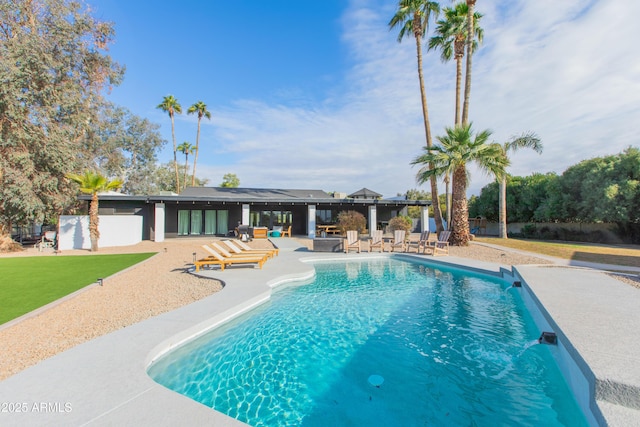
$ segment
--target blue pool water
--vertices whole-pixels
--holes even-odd
[[[508,425],[581,426],[587,423],[559,371],[551,354],[552,347],[532,344],[539,334],[515,290],[506,290],[508,284],[497,279],[453,269],[434,269],[426,265],[394,259],[315,264],[317,275],[313,283],[283,288],[274,293],[270,303],[164,356],[149,368],[149,375],[156,381],[175,391],[253,426],[421,426],[434,425],[489,426]]]

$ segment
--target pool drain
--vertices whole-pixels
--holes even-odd
[[[373,374],[368,379],[368,381],[371,385],[379,388],[382,383],[384,382],[384,378],[383,377],[379,375]]]

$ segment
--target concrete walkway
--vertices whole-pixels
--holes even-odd
[[[223,281],[226,287],[220,292],[182,308],[144,321],[80,345],[0,382],[0,403],[14,406],[0,407],[0,426],[85,425],[95,426],[118,425],[154,426],[191,425],[242,426],[239,422],[161,386],[147,376],[146,369],[153,360],[178,345],[267,300],[272,287],[287,281],[314,277],[313,265],[299,261],[305,259],[367,258],[369,254],[330,254],[309,252],[298,245],[294,239],[277,239],[280,255],[267,262],[262,270],[251,268],[229,268],[222,272],[213,270],[202,273]],[[562,345],[579,362],[575,377],[579,393],[596,396],[594,424],[605,425],[605,421],[614,426],[640,426],[640,333],[636,327],[640,322],[640,291],[596,271],[555,266],[517,266],[515,270],[524,283],[524,289],[531,289],[533,301],[544,305],[542,316],[559,336]],[[452,257],[427,258],[437,263],[457,264],[499,275],[511,267]],[[581,383],[580,376],[587,378]]]

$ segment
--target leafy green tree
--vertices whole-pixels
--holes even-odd
[[[461,85],[462,77],[462,63],[465,53],[465,45],[467,37],[467,23],[468,7],[466,3],[462,2],[454,5],[454,8],[447,7],[443,9],[444,19],[437,21],[437,25],[434,36],[429,39],[429,50],[434,49],[441,49],[441,60],[448,63],[452,58],[455,59],[456,65],[455,117],[454,122],[455,125],[461,125],[460,106]],[[483,30],[479,25],[479,21],[483,15],[476,12],[474,15],[474,31],[476,38],[473,44],[473,52],[477,49],[478,45],[483,39]]]
[[[204,117],[210,120],[211,118],[211,113],[207,109],[207,107],[205,103],[201,101],[198,101],[188,108],[187,114],[192,114],[197,113],[198,119],[196,140],[194,161],[192,179],[191,185],[194,186],[195,182],[196,167],[199,151],[199,143],[200,131],[201,119]]]
[[[507,220],[513,222],[553,221],[558,218],[550,219],[545,219],[540,215],[548,205],[549,196],[553,180],[558,176],[552,173],[546,174],[535,173],[525,177],[513,177],[509,183],[507,196],[508,200],[507,207],[508,211]]]
[[[561,193],[560,182],[560,178],[556,173],[551,172],[544,174],[535,174],[531,177],[535,182],[537,202],[531,203],[537,203],[534,212],[534,217],[524,221],[558,222],[564,220],[562,200],[559,196]]]
[[[415,189],[411,189],[402,194],[398,193],[397,196],[404,196],[406,200],[431,200],[431,196],[430,193],[422,190]],[[409,206],[407,210],[408,216],[411,218],[416,219],[421,217],[421,208],[417,206]],[[441,211],[446,210],[446,204],[447,202],[445,194],[439,194],[439,203]],[[433,218],[433,208],[431,205],[429,208],[429,215]]]
[[[114,33],[113,24],[95,19],[79,3],[65,0],[13,0],[0,2],[0,111],[0,233],[9,233],[12,224],[49,221],[61,214],[74,198],[76,192],[70,182],[64,179],[66,171],[88,168],[94,157],[85,143],[90,126],[97,118],[96,106],[101,104],[103,89],[120,83],[124,70],[105,53]]]
[[[149,179],[156,167],[157,153],[166,142],[159,133],[159,125],[135,115],[125,108],[106,103],[100,109],[99,120],[93,123],[87,141],[94,156],[94,161],[98,168],[100,173],[106,176],[119,177],[123,182],[122,191],[129,194],[150,194],[152,189]]]
[[[148,178],[148,184],[149,190],[146,194],[157,194],[161,192],[173,192],[175,188],[175,176],[174,172],[175,168],[172,161],[167,163],[161,164],[154,168]],[[208,179],[203,179],[196,177],[196,186],[206,186],[209,181]],[[186,169],[183,165],[179,165],[179,173],[184,175]]]
[[[496,182],[491,182],[482,188],[479,196],[472,196],[469,200],[469,218],[483,217],[490,221],[498,221],[499,184]]]
[[[416,44],[418,72],[424,125],[425,129],[426,143],[427,148],[431,148],[433,144],[430,125],[426,90],[423,72],[422,39],[427,35],[429,22],[433,19],[437,18],[440,10],[439,4],[435,1],[423,0],[399,0],[397,11],[390,21],[388,26],[392,29],[396,28],[400,29],[397,39],[400,43],[404,37],[414,37]],[[443,230],[443,223],[442,214],[439,207],[438,198],[437,179],[435,176],[430,179],[432,203],[437,231]]]
[[[510,153],[517,151],[524,148],[528,148],[532,149],[538,153],[541,153],[543,148],[542,143],[535,133],[529,132],[531,133],[524,133],[520,136],[511,138],[510,140],[501,145],[504,156],[508,159]],[[506,175],[504,173],[501,177],[497,177],[500,184],[499,213],[499,238],[507,238],[507,218]]]
[[[430,193],[422,190],[414,189],[410,189],[405,192],[404,196],[406,200],[431,200]],[[410,206],[407,210],[408,216],[411,218],[420,218],[421,212],[421,208],[417,206]],[[431,206],[429,210],[430,216],[432,211]],[[402,196],[400,193],[398,196]]]
[[[567,169],[560,178],[561,194],[565,207],[565,214],[567,218],[583,222],[615,222],[620,224],[633,223],[640,223],[640,150],[636,147],[629,147],[622,154],[599,157],[583,161]]]
[[[470,124],[459,127],[446,128],[446,135],[438,136],[439,145],[435,145],[430,149],[423,147],[424,153],[413,160],[412,164],[426,165],[419,170],[417,177],[418,181],[425,182],[433,176],[439,177],[453,170],[453,190],[451,236],[450,242],[454,245],[467,246],[469,239],[468,208],[466,194],[468,183],[467,163],[475,163],[482,170],[501,177],[508,163],[507,158],[503,155],[501,147],[496,143],[489,144],[487,142],[492,132],[486,130],[474,135]],[[429,167],[430,164],[434,164],[433,168]]]
[[[506,175],[507,222],[527,222],[540,221],[545,222],[564,221],[562,204],[554,203],[555,194],[560,194],[558,174],[552,173],[543,174],[535,173],[529,176],[523,177]],[[469,202],[469,213],[470,217],[482,216],[491,221],[499,222],[499,211],[498,206],[500,187],[499,182],[491,182],[482,188],[479,196],[472,196]]]
[[[163,100],[156,108],[160,109],[168,114],[171,120],[172,134],[173,146],[173,150],[175,173],[175,189],[176,193],[180,193],[180,186],[178,166],[177,157],[177,148],[175,135],[175,131],[174,118],[175,114],[181,114],[182,108],[177,99],[172,95],[168,95],[163,98]]]
[[[98,240],[100,236],[98,227],[99,225],[99,202],[98,193],[117,189],[122,186],[122,181],[116,180],[109,181],[106,177],[91,171],[86,171],[81,175],[69,173],[65,176],[79,185],[79,191],[86,194],[91,194],[92,198],[90,203],[89,214],[89,228],[91,244],[91,251],[94,252],[98,251]]]
[[[234,174],[232,173],[228,173],[223,176],[223,180],[221,184],[220,183],[220,187],[227,188],[235,188],[239,187],[240,183],[240,182],[239,178]]]
[[[191,145],[189,142],[185,141],[177,147],[177,150],[184,154],[185,156],[184,175],[183,188],[186,188],[187,182],[188,168],[189,170],[188,163],[188,155],[194,153],[195,149],[195,146]]]

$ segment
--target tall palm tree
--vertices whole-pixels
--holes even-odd
[[[118,189],[124,185],[122,181],[117,179],[110,181],[105,177],[97,173],[87,170],[82,175],[70,173],[66,174],[66,177],[79,184],[79,190],[83,193],[92,195],[89,211],[89,227],[91,246],[91,252],[98,251],[98,240],[100,236],[98,227],[99,223],[99,219],[98,215],[99,209],[99,204],[98,193],[100,192]]]
[[[176,181],[176,193],[180,193],[179,173],[178,169],[177,156],[177,148],[175,135],[174,114],[182,114],[182,109],[177,99],[172,95],[168,95],[163,98],[163,100],[156,108],[160,109],[169,114],[171,120],[172,130],[173,149],[174,161],[174,165]]]
[[[486,130],[474,135],[471,124],[446,129],[446,135],[436,137],[440,144],[431,148],[423,147],[424,153],[413,160],[412,164],[418,164],[425,165],[418,171],[417,178],[419,182],[425,182],[433,176],[441,176],[452,172],[453,180],[453,210],[451,242],[454,245],[467,246],[469,239],[468,208],[466,194],[468,183],[467,164],[473,162],[482,170],[501,178],[508,163],[508,159],[504,156],[500,145],[495,143],[487,144],[492,131]]]
[[[191,186],[195,186],[196,167],[198,156],[199,150],[199,146],[200,126],[202,117],[206,117],[207,119],[211,119],[211,113],[207,109],[207,107],[205,103],[201,101],[198,101],[188,108],[187,114],[192,114],[197,113],[198,117],[197,133],[195,149],[194,163],[193,170]]]
[[[188,155],[194,153],[195,149],[195,146],[191,145],[189,142],[185,141],[177,147],[177,151],[178,151],[182,152],[185,156],[185,168],[184,175],[183,188],[186,188],[187,183],[188,169]]]
[[[438,20],[434,36],[429,39],[429,50],[436,49],[441,49],[441,61],[447,63],[453,58],[456,62],[456,83],[454,124],[457,126],[461,125],[460,108],[461,83],[462,79],[462,63],[465,53],[465,45],[467,37],[467,19],[468,7],[466,3],[463,2],[455,4],[453,8],[448,7],[443,9],[444,19]],[[477,50],[479,43],[482,43],[484,30],[479,26],[479,21],[483,15],[476,12],[474,15],[474,28],[475,38],[473,44],[473,53]]]
[[[474,8],[477,0],[466,0],[467,8],[467,33],[469,36],[466,40],[466,50],[467,54],[466,61],[465,87],[462,117],[462,124],[468,124],[468,117],[470,97],[471,87],[472,65],[472,56],[474,41],[474,35],[473,31],[474,25]]]
[[[527,133],[523,133],[520,137],[515,137],[501,145],[504,157],[509,158],[509,153],[517,151],[522,148],[528,148],[532,149],[538,153],[541,153],[543,148],[542,143],[535,133],[531,132]],[[499,200],[499,237],[507,239],[507,222],[506,199],[506,182],[507,176],[505,172],[501,177],[497,177],[499,184],[499,191],[500,195]]]
[[[462,62],[465,52],[465,46],[467,30],[467,16],[468,8],[466,3],[463,2],[455,4],[453,8],[447,7],[443,9],[444,15],[444,19],[438,20],[434,36],[429,39],[429,50],[440,48],[441,52],[441,61],[447,62],[454,58],[456,62],[456,78],[455,101],[454,126],[461,126],[460,105],[461,84],[462,76]],[[450,175],[444,175],[446,202],[446,222],[449,229],[451,225],[451,196],[449,191]],[[477,49],[478,43],[481,43],[483,38],[483,30],[479,27],[478,22],[483,15],[476,12],[474,18],[475,31],[478,42],[474,42],[474,51]]]
[[[439,5],[436,1],[422,0],[399,0],[398,8],[395,14],[390,21],[389,25],[391,29],[398,27],[400,28],[399,34],[397,39],[400,43],[403,38],[413,36],[416,42],[418,73],[420,87],[422,108],[426,139],[426,146],[429,148],[433,145],[430,126],[426,92],[423,73],[422,47],[421,40],[427,33],[429,21],[433,18],[435,19],[439,13]],[[437,230],[439,231],[443,230],[442,219],[442,214],[439,205],[438,199],[437,178],[434,176],[431,180],[431,191],[432,203]]]

